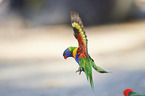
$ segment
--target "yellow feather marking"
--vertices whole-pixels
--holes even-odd
[[[75,48],[73,51],[73,57],[75,58],[76,57],[77,49],[79,48]]]
[[[73,22],[72,25],[74,27],[78,26],[79,24],[75,22]]]
[[[78,30],[81,29],[80,25],[76,26],[76,27]]]
[[[72,24],[73,28],[74,27],[79,30],[79,32],[82,34],[80,35],[84,35],[84,33],[81,27],[78,23],[74,22]]]
[[[76,22],[75,22],[71,24],[73,25],[71,26],[75,27]]]
[[[78,23],[74,22],[73,21],[72,26],[77,28],[78,29],[82,28],[81,27]]]
[[[74,27],[79,30],[80,33],[82,38],[83,38],[84,43],[86,44],[86,40],[85,35],[81,27],[77,22],[73,22],[72,25]]]
[[[82,33],[83,33],[82,29],[80,27],[79,32]]]
[[[83,58],[84,64],[84,66],[86,66],[86,62]]]
[[[85,38],[85,35],[82,35],[83,38]]]
[[[70,52],[71,50],[71,48],[69,47]]]
[[[86,62],[83,58],[84,64],[87,64],[84,62]]]
[[[82,35],[84,35],[84,32],[82,31],[79,33]]]

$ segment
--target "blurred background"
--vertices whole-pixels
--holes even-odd
[[[3,96],[123,96],[123,90],[127,88],[131,88],[135,91],[141,94],[145,94],[145,56],[145,0],[0,0],[0,95]],[[69,58],[65,61],[62,55],[65,49],[70,46],[78,46],[77,41],[73,35],[73,31],[70,25],[70,11],[75,11],[79,13],[85,26],[85,30],[88,38],[88,43],[89,53],[95,61],[97,65],[112,73],[105,74],[101,74],[93,70],[93,74],[95,87],[95,93],[91,90],[89,82],[88,83],[84,74],[80,75],[74,72],[78,69],[78,65],[73,58]]]

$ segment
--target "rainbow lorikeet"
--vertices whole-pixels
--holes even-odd
[[[75,72],[79,72],[80,75],[82,71],[86,74],[87,80],[91,81],[90,82],[91,87],[94,91],[94,85],[92,75],[92,67],[97,71],[101,73],[108,73],[108,72],[101,68],[95,65],[94,61],[90,56],[88,53],[87,42],[88,42],[87,37],[84,30],[82,21],[81,20],[78,13],[76,12],[71,12],[71,22],[74,33],[75,38],[79,41],[78,42],[79,47],[72,47],[72,46],[67,48],[64,52],[63,55],[65,59],[69,57],[73,57],[75,59],[79,66],[78,70]]]
[[[128,88],[129,89],[125,89],[124,92],[124,96],[145,96],[145,95],[140,95],[140,94],[133,91],[132,89]]]

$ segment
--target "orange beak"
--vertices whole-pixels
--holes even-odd
[[[67,59],[69,57],[64,56],[64,59]]]

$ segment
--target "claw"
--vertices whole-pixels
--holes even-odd
[[[79,72],[79,76],[83,70],[84,71],[85,70],[81,67],[80,66],[76,72]]]

